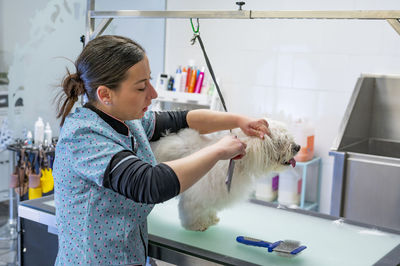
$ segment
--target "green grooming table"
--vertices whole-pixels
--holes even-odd
[[[259,201],[247,201],[236,205],[219,213],[220,221],[218,225],[211,227],[204,232],[186,231],[180,224],[177,207],[178,200],[173,199],[162,204],[158,204],[151,213],[148,219],[149,243],[149,256],[178,265],[282,265],[305,265],[309,266],[342,265],[354,266],[361,265],[396,265],[400,263],[400,231],[375,227],[308,211],[279,208]],[[47,225],[49,233],[58,234],[55,225],[55,212],[53,195],[38,199],[20,202],[19,207],[19,217],[42,224]],[[236,237],[240,235],[270,241],[285,240],[289,239],[299,241],[308,247],[298,255],[291,258],[280,257],[274,253],[268,253],[266,248],[247,246],[236,242]]]
[[[265,204],[259,201],[243,202],[219,213],[220,222],[204,232],[195,232],[186,230],[180,226],[177,206],[178,200],[173,199],[162,204],[158,204],[151,213],[148,219],[148,226],[149,234],[156,237],[157,242],[164,240],[164,249],[170,248],[189,255],[205,258],[216,263],[238,265],[305,265],[309,266],[316,265],[374,265],[397,265],[400,261],[400,232],[388,229],[378,228],[303,210],[290,210],[274,207],[270,204]],[[236,242],[236,237],[240,235],[274,242],[274,241],[290,239],[300,241],[302,245],[307,245],[306,249],[296,256],[291,258],[280,257],[274,253],[268,253],[266,248],[248,246]]]

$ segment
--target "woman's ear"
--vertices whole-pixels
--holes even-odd
[[[96,93],[97,91],[97,96],[99,101],[104,104],[106,105],[110,105],[111,103],[112,95],[111,97],[112,91],[106,86],[101,85],[101,86],[98,87]]]

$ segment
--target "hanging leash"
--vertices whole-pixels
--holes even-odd
[[[195,29],[193,24],[192,17],[190,20],[192,28],[194,35],[192,39],[191,40],[191,44],[194,45],[196,41],[197,40],[198,40],[204,56],[207,66],[212,78],[218,93],[221,102],[225,112],[228,112],[227,109],[224,99],[216,79],[214,72],[209,59],[205,50],[204,45],[200,36],[199,30],[200,24],[199,25],[199,20],[197,17],[197,29]],[[227,175],[225,182],[228,192],[230,192],[231,184],[235,165],[235,161],[232,159],[230,159],[229,164]],[[229,131],[232,133],[232,130]]]

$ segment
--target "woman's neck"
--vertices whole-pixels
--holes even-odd
[[[119,117],[119,116],[112,111],[112,108],[108,106],[103,104],[96,103],[91,105],[95,106],[94,107],[111,117],[123,123],[124,123],[124,120],[120,118]]]

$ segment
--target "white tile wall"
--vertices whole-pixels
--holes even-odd
[[[294,117],[302,116],[311,120],[316,125],[316,155],[323,157],[323,170],[321,200],[321,210],[327,214],[330,208],[333,164],[333,160],[327,155],[337,133],[341,120],[357,79],[361,73],[383,73],[400,74],[400,37],[385,21],[335,20],[200,20],[200,32],[217,76],[221,77],[221,83],[228,107],[232,111],[257,116],[267,113],[275,114],[283,110],[285,114]],[[297,1],[293,0],[271,1],[256,0],[247,2],[243,9],[252,10],[334,10],[391,9],[400,10],[400,0],[349,0],[329,1],[307,0]],[[196,59],[198,65],[205,65],[198,45],[190,46],[189,41],[192,35],[190,24],[188,20],[167,20],[165,70],[173,73],[178,65],[187,63],[190,58]],[[207,0],[199,1],[189,0],[185,1],[167,0],[167,10],[237,10],[234,1],[223,0],[217,1]]]

